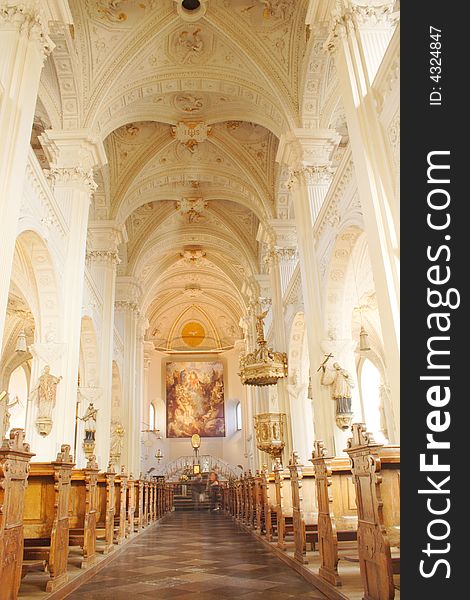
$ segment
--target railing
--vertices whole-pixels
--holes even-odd
[[[231,477],[237,478],[243,473],[240,467],[232,465],[220,458],[209,455],[202,455],[198,457],[198,462],[201,468],[201,473],[208,473],[212,471],[216,471],[220,479],[227,479]],[[178,481],[180,476],[185,473],[190,474],[192,470],[195,460],[194,456],[182,456],[166,465],[158,474],[166,477],[170,481]]]

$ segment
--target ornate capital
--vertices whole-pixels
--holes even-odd
[[[55,167],[49,170],[45,170],[46,177],[48,178],[52,185],[56,185],[58,183],[68,183],[74,185],[83,186],[88,191],[90,195],[96,190],[97,186],[94,180],[93,173],[91,169],[87,171],[80,167],[62,168]]]
[[[353,1],[344,1],[337,7],[333,13],[330,25],[328,38],[324,45],[325,50],[333,53],[337,50],[339,41],[348,35],[362,28],[368,28],[390,26],[394,26],[399,17],[397,12],[394,12],[394,0],[363,0],[361,3]]]
[[[44,60],[51,53],[55,46],[49,36],[47,20],[41,10],[41,2],[34,0],[0,0],[0,29],[15,28],[20,34],[25,35],[31,40],[37,42],[41,50]]]
[[[93,250],[86,253],[86,259],[88,263],[95,263],[115,266],[121,263],[117,250]]]
[[[298,248],[290,248],[276,247],[276,253],[279,260],[285,262],[295,262],[299,259]]]
[[[116,312],[117,311],[129,311],[138,312],[138,307],[137,303],[131,301],[123,300],[119,300],[114,303]]]
[[[307,185],[328,185],[331,183],[334,173],[334,171],[328,163],[323,165],[311,166],[307,166],[297,169],[290,169],[290,176],[287,182],[287,188],[291,191],[302,177]]]
[[[328,165],[320,165],[318,166],[311,166],[303,168],[303,174],[308,184],[319,185],[326,185],[330,184],[334,174],[334,170]]]

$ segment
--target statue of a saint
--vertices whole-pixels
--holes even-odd
[[[98,409],[95,408],[93,403],[90,402],[85,413],[82,417],[77,417],[81,420],[85,422],[85,441],[95,441],[96,421]]]
[[[15,398],[12,402],[9,402],[9,395],[7,392],[3,392],[0,395],[0,406],[4,405],[4,410],[3,414],[2,425],[1,438],[6,437],[7,434],[10,428],[10,420],[11,414],[8,410],[13,407],[19,403],[19,399],[16,395]]]
[[[261,343],[265,341],[264,334],[264,320],[268,313],[268,309],[262,313],[260,315],[256,316],[256,325],[257,343]]]
[[[113,464],[117,462],[121,456],[124,440],[125,431],[121,423],[117,421],[112,424],[111,438],[110,453],[110,462]]]
[[[354,386],[354,383],[349,372],[342,368],[338,362],[334,362],[332,369],[326,367],[326,360],[321,366],[322,373],[321,378],[321,383],[326,386],[332,385],[332,397],[336,402],[336,421],[339,428],[343,430],[348,429],[352,420],[352,416],[351,399],[352,395],[351,390]]]
[[[42,374],[39,378],[36,386],[32,389],[30,397],[32,399],[36,398],[38,408],[36,420],[36,425],[38,430],[41,435],[46,436],[49,434],[52,428],[52,412],[55,406],[56,400],[57,386],[63,376],[56,377],[50,374],[50,366],[46,365],[43,370]]]

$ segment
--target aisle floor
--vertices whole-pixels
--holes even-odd
[[[241,531],[233,521],[222,513],[196,512],[174,512],[162,524],[152,527],[128,544],[124,552],[78,590],[67,596],[67,600],[125,600],[147,599],[162,600],[223,600],[227,599],[260,600],[283,600],[295,598],[299,600],[322,600],[326,597],[245,532]]]

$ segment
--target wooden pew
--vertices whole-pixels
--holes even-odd
[[[317,495],[318,511],[318,536],[320,560],[319,575],[333,585],[338,586],[342,584],[338,571],[338,542],[345,540],[355,540],[357,536],[357,514],[353,489],[351,494],[351,468],[349,459],[329,457],[322,441],[318,440],[315,443],[312,455],[312,462],[314,466]]]
[[[69,546],[78,546],[82,547],[83,559],[81,563],[81,568],[87,568],[93,564],[97,559],[96,550],[96,515],[98,503],[97,484],[99,470],[95,456],[91,456],[88,461],[85,469],[73,469],[71,479],[70,500],[69,511],[70,509],[69,532]]]
[[[246,520],[246,525],[251,528],[255,528],[255,512],[254,489],[254,478],[252,474],[251,470],[249,470],[246,480],[246,499],[247,503]]]
[[[144,491],[143,502],[143,526],[145,527],[149,524],[150,520],[149,497],[149,483],[148,478],[149,477],[145,476],[143,482]]]
[[[29,444],[24,442],[24,429],[11,429],[9,439],[3,439],[0,449],[0,600],[16,600],[21,580],[24,539],[23,518],[23,512],[30,458],[35,455],[30,452]]]
[[[161,480],[157,480],[157,488],[156,486],[157,494],[157,517],[158,519],[162,518],[165,513],[165,499],[164,484]]]
[[[358,541],[359,563],[366,600],[393,600],[395,594],[391,545],[399,545],[399,482],[400,455],[398,447],[385,447],[375,442],[371,434],[367,432],[365,424],[356,423],[352,425],[352,437],[348,441],[347,452],[351,459],[356,492],[358,519]]]
[[[254,527],[260,534],[265,531],[265,526],[263,494],[262,485],[262,478],[261,473],[258,469],[254,478],[253,500],[254,498]]]
[[[127,493],[127,482],[128,478],[124,465],[121,468],[121,473],[115,477],[115,514],[114,527],[115,543],[119,545],[122,543],[126,536],[127,528],[127,513],[126,509]]]
[[[151,481],[152,485],[152,499],[151,503],[152,511],[153,521],[156,521],[158,518],[157,503],[158,505],[157,484],[156,479],[153,477]]]
[[[275,503],[275,508],[278,532],[277,546],[285,551],[287,547],[285,538],[287,533],[293,533],[293,527],[292,493],[290,487],[290,472],[283,469],[279,459],[276,459],[274,470],[276,498]]]
[[[114,466],[110,463],[106,472],[98,473],[97,486],[97,522],[96,527],[97,539],[104,540],[103,554],[111,552],[114,548],[114,544],[113,540],[114,536],[115,500],[115,486],[114,488],[115,477]]]
[[[141,473],[139,479],[135,482],[136,492],[135,508],[134,519],[134,531],[138,532],[142,529],[143,525],[143,507],[144,499],[143,495],[144,489],[144,484],[142,479],[142,475]]]
[[[236,509],[235,516],[237,520],[241,521],[243,513],[243,474],[235,482],[235,491]]]
[[[302,564],[307,564],[306,552],[307,541],[315,542],[317,538],[318,509],[317,505],[314,473],[312,468],[301,465],[297,451],[293,453],[289,465],[292,499],[292,516],[294,540],[294,559]]]
[[[236,506],[235,487],[235,478],[231,476],[229,480],[228,487],[228,510],[229,514],[233,517],[235,517]]]
[[[67,566],[69,547],[69,504],[72,470],[74,465],[69,445],[62,445],[55,461],[51,463],[31,463],[27,489],[25,494],[24,517],[24,532],[25,540],[24,559],[29,560],[45,559],[50,578],[46,586],[46,592],[52,592],[68,581]]]
[[[148,485],[148,524],[152,523],[154,519],[153,510],[153,505],[154,487],[152,478],[149,478]]]
[[[127,530],[126,537],[134,533],[135,512],[136,494],[136,482],[133,477],[131,473],[128,478],[127,487]]]
[[[263,507],[264,527],[267,541],[273,541],[274,536],[277,536],[277,523],[276,500],[276,491],[274,475],[269,473],[268,470],[267,465],[263,465],[263,468],[261,472],[261,491]]]

